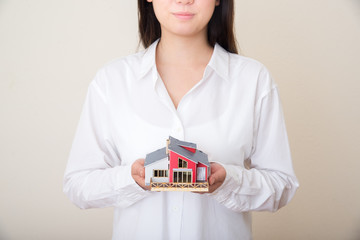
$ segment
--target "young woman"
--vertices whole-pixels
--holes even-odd
[[[138,0],[140,38],[146,50],[115,61],[100,69],[91,84],[73,145],[64,180],[64,191],[75,204],[82,208],[115,207],[113,239],[251,239],[251,211],[274,211],[287,204],[293,196],[298,186],[293,170],[284,121],[277,89],[266,68],[257,61],[237,55],[233,31],[233,0]],[[186,192],[149,192],[144,183],[144,158],[146,154],[162,147],[169,135],[182,140],[197,143],[199,149],[207,153],[211,162],[210,191],[205,194]]]

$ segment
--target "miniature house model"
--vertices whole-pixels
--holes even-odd
[[[145,183],[147,186],[151,185],[151,191],[208,191],[208,184],[207,180],[210,173],[210,164],[207,155],[201,151],[196,149],[196,144],[179,140],[170,136],[165,147],[148,154],[147,155],[145,161]]]

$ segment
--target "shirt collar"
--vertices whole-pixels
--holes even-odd
[[[229,77],[229,66],[230,68],[229,55],[230,53],[223,49],[220,45],[216,43],[215,45],[213,54],[208,65],[213,71],[223,79],[227,81],[228,81]]]
[[[209,67],[218,75],[223,79],[227,81],[229,74],[229,53],[218,44],[216,42],[212,56],[207,67]],[[147,74],[152,74],[151,78],[155,83],[158,77],[158,72],[156,66],[156,50],[159,39],[158,39],[147,48],[144,52],[143,59],[141,65],[141,70],[139,78],[140,79],[144,78]]]
[[[144,50],[144,54],[142,60],[140,70],[139,80],[143,78],[148,74],[152,74],[152,79],[155,81],[157,79],[158,75],[156,65],[156,50],[159,39],[153,43],[146,49]]]

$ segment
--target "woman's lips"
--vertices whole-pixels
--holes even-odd
[[[179,19],[184,20],[188,20],[192,18],[193,18],[194,14],[186,12],[177,12],[173,13],[174,16]]]

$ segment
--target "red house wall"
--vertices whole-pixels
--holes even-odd
[[[188,165],[187,169],[192,169],[192,174],[193,172],[192,178],[192,182],[195,183],[196,181],[196,163],[174,152],[170,150],[169,153],[170,160],[169,173],[169,182],[173,183],[173,168],[178,169],[178,158],[180,158],[184,160],[188,163]]]

